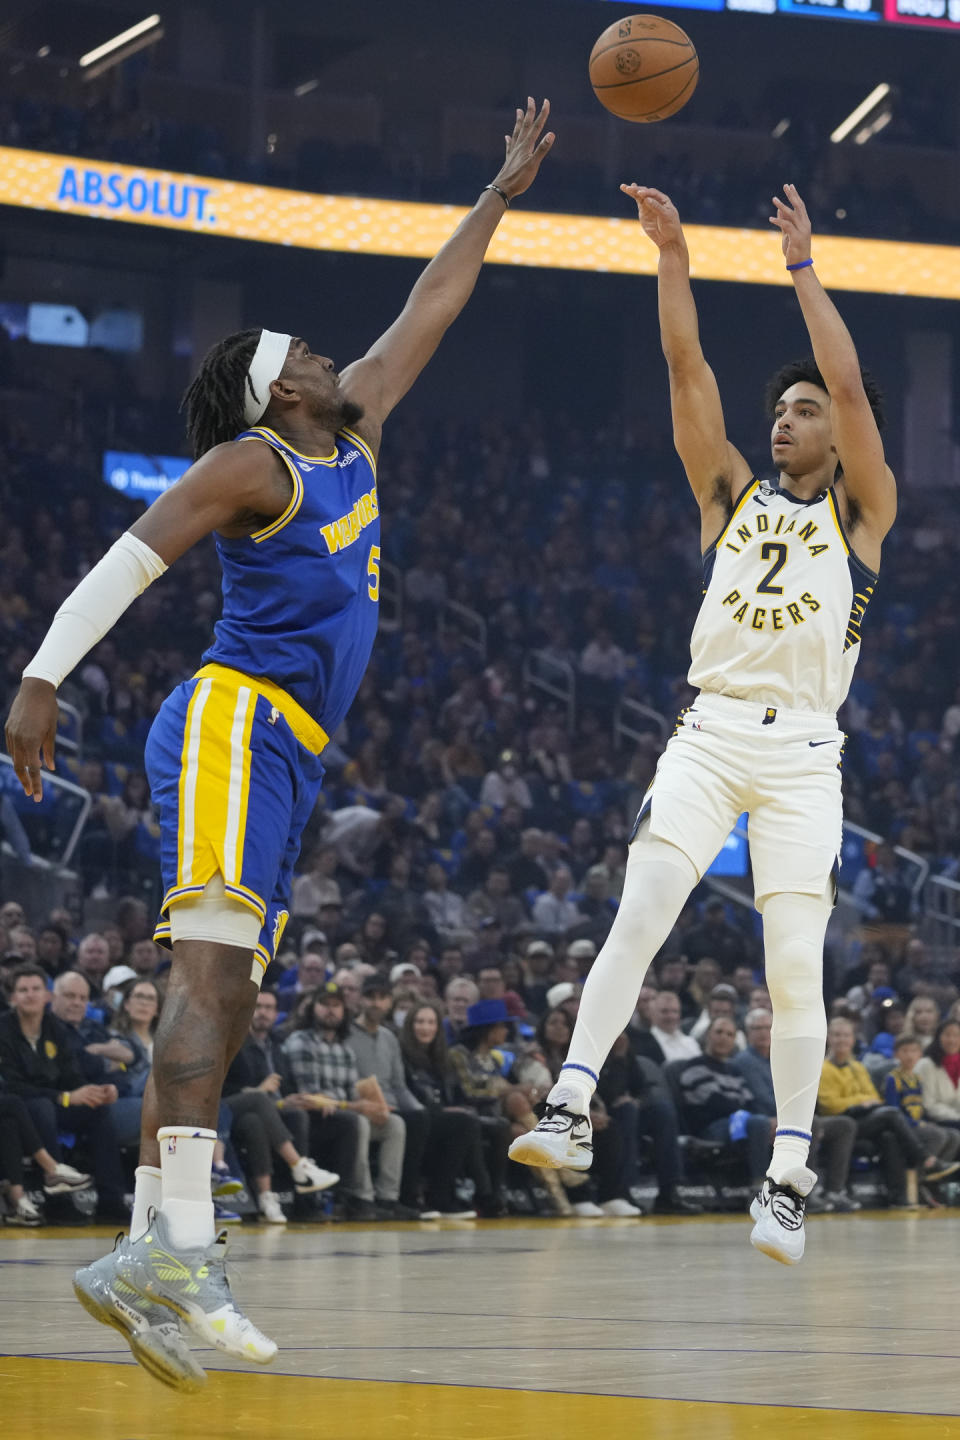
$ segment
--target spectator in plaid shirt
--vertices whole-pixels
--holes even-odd
[[[302,1006],[300,1015],[283,1045],[282,1054],[293,1087],[299,1094],[320,1095],[336,1103],[338,1109],[357,1114],[359,1131],[356,1166],[346,1191],[346,1210],[352,1219],[405,1218],[397,1208],[405,1145],[405,1127],[400,1115],[390,1112],[384,1101],[358,1098],[357,1087],[360,1078],[356,1056],[346,1041],[351,1027],[342,992],[332,981],[316,989]],[[377,1184],[372,1181],[369,1156],[371,1142],[379,1145]]]

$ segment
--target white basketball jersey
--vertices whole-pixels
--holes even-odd
[[[878,578],[852,553],[844,533],[834,492],[830,489],[809,501],[799,500],[773,482],[753,480],[740,498],[728,524],[704,557],[704,597],[691,640],[692,665],[687,678],[698,689],[798,710],[835,713],[847,695],[860,645],[860,625]]]

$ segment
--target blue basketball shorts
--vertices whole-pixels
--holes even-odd
[[[255,679],[218,665],[208,665],[172,692],[160,709],[148,736],[145,758],[152,799],[159,812],[164,896],[154,936],[157,943],[171,947],[169,909],[181,899],[200,894],[209,880],[220,872],[227,894],[256,913],[262,924],[255,956],[264,969],[275,956],[288,916],[294,865],[299,854],[302,831],[314,807],[324,773],[319,757],[327,735],[287,693],[267,680]]]

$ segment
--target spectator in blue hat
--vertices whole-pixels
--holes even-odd
[[[458,1043],[450,1048],[450,1059],[455,1071],[460,1099],[486,1122],[485,1133],[488,1143],[487,1160],[494,1186],[502,1182],[506,1164],[506,1151],[512,1139],[536,1125],[536,1116],[532,1113],[530,1091],[512,1080],[512,1063],[504,1074],[507,1063],[500,1049],[511,1035],[513,1024],[504,999],[480,999],[467,1010],[466,1024]],[[558,1213],[572,1214],[571,1207],[556,1171],[537,1171]],[[492,1120],[498,1123],[493,1127],[488,1123]]]

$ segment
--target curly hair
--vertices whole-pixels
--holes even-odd
[[[806,381],[829,393],[829,389],[813,357],[808,357],[790,362],[773,375],[765,387],[765,409],[769,419],[773,419],[776,407],[785,391],[795,384]],[[886,422],[882,393],[869,371],[862,368],[860,372],[865,392],[878,428],[882,433]]]
[[[829,394],[829,390],[813,356],[787,363],[768,382],[765,388],[765,409],[770,421],[774,418],[776,407],[785,391],[795,384],[805,382],[815,385]],[[879,431],[883,431],[885,424],[885,415],[882,393],[869,372],[862,368],[860,372],[865,393]],[[838,462],[835,468],[834,480],[839,480],[843,475],[842,465]]]
[[[260,327],[236,332],[219,341],[207,352],[195,377],[183,396],[179,410],[187,412],[187,436],[194,458],[198,459],[214,446],[232,440],[248,426],[244,416],[245,387],[247,383],[247,372],[262,332]]]

